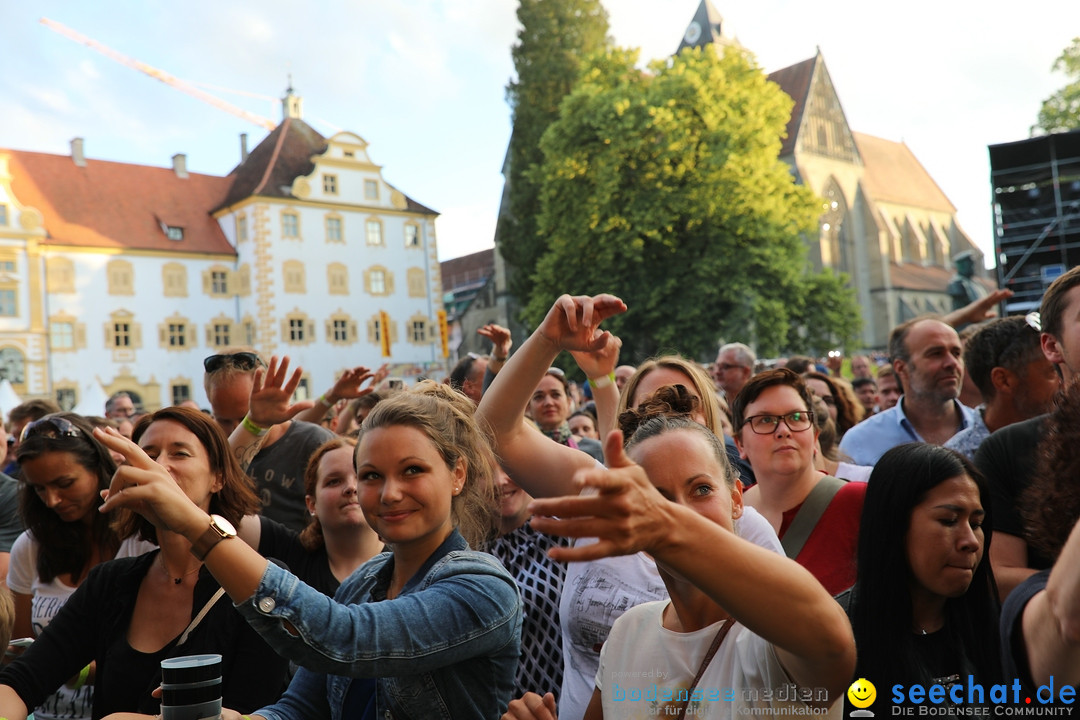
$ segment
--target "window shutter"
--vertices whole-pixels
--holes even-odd
[[[113,331],[113,323],[110,321],[105,324],[104,329],[104,344],[106,348],[115,348],[114,340],[115,338]]]
[[[325,322],[326,341],[331,342],[335,341],[334,340],[333,329],[333,320],[331,319]]]
[[[212,271],[209,269],[203,271],[202,278],[203,292],[208,295],[212,293]]]
[[[82,348],[86,348],[86,334],[85,325],[81,323],[74,323],[74,340],[76,349]]]
[[[350,342],[356,342],[358,339],[358,326],[356,321],[350,320],[348,323],[348,337]]]
[[[164,324],[158,326],[159,332],[159,342],[162,347],[168,347],[168,341],[167,328]]]
[[[187,339],[189,347],[197,347],[197,326],[193,323],[189,323],[187,327]]]
[[[141,348],[142,346],[141,325],[133,322],[130,323],[132,338],[132,348]]]
[[[314,342],[315,338],[315,324],[313,320],[308,319],[305,323],[306,331],[305,342],[308,343]]]

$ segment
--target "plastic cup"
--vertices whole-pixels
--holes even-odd
[[[212,720],[220,717],[222,705],[221,690],[221,656],[216,654],[206,654],[165,659],[161,661],[162,675],[162,693],[161,714],[162,720]]]

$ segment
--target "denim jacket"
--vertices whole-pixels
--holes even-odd
[[[519,654],[522,605],[514,580],[493,555],[471,551],[456,529],[408,582],[397,599],[385,599],[394,563],[392,555],[386,552],[365,563],[342,584],[333,600],[301,583],[296,577],[270,563],[253,597],[236,607],[272,648],[301,666],[288,690],[276,704],[257,712],[269,720],[342,720],[342,706],[352,677],[377,678],[377,717],[422,720],[500,717],[511,700]],[[294,636],[282,624],[287,619],[300,634]]]

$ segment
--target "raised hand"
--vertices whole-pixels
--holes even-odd
[[[512,346],[512,336],[510,330],[494,323],[490,323],[477,329],[477,333],[491,341],[492,345],[492,356],[495,358],[505,359],[508,355]]]
[[[166,468],[153,460],[135,443],[119,434],[115,428],[99,428],[94,429],[94,437],[107,448],[124,456],[125,461],[114,474],[108,490],[101,492],[106,502],[99,508],[101,512],[109,512],[117,508],[126,508],[138,513],[158,528],[183,534],[185,530],[203,524],[205,513],[191,501]]]
[[[266,369],[259,368],[255,371],[250,399],[248,416],[252,423],[260,427],[267,428],[291,419],[299,413],[314,406],[314,402],[309,400],[291,404],[291,399],[302,377],[302,368],[298,367],[289,375],[289,359],[286,355],[279,363],[277,356],[272,356],[269,365]]]
[[[600,330],[600,324],[608,318],[626,311],[626,304],[620,299],[606,293],[592,297],[563,295],[557,299],[537,330],[537,334],[560,350],[591,352],[602,348],[611,336],[609,332]]]
[[[528,692],[519,699],[512,700],[506,712],[501,716],[501,720],[557,720],[555,697],[550,691],[542,697],[536,693]]]
[[[623,448],[622,431],[614,430],[606,438],[604,455],[609,467],[578,471],[573,481],[579,486],[595,488],[598,492],[564,497],[533,500],[529,510],[535,515],[530,522],[540,532],[574,538],[597,537],[599,542],[575,547],[553,548],[549,555],[554,559],[567,562],[582,561],[652,550],[669,535],[671,526],[669,509],[672,505],[654,487],[643,469],[627,457]]]
[[[366,382],[374,378],[374,374],[366,367],[358,366],[344,372],[336,381],[332,389],[324,397],[331,407],[342,399],[351,400],[364,396],[374,391],[374,382],[366,387],[361,387]]]
[[[587,378],[597,378],[610,375],[618,364],[621,347],[621,340],[616,336],[607,333],[606,340],[598,347],[590,351],[571,351],[572,356]]]

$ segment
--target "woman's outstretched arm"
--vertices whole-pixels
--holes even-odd
[[[535,497],[559,496],[574,492],[573,475],[577,470],[593,467],[596,462],[580,451],[554,443],[524,419],[524,410],[533,391],[561,350],[595,352],[617,341],[609,332],[600,330],[602,320],[625,311],[626,307],[622,301],[610,295],[599,295],[594,297],[562,295],[555,303],[541,324],[509,360],[486,391],[478,408],[478,416],[488,423],[495,436],[497,454],[510,477],[529,494]]]

